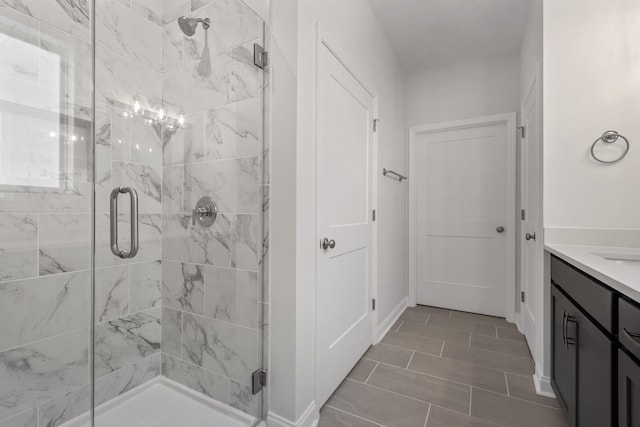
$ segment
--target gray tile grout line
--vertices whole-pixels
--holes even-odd
[[[432,404],[429,404],[429,406],[427,412],[426,419],[425,417],[424,427],[427,427],[428,419],[429,419],[429,415],[431,410]]]
[[[364,383],[365,384],[367,384],[368,380],[369,380],[380,363],[381,362],[376,361],[376,364],[365,380]]]
[[[355,414],[349,412],[336,407],[329,404],[325,404],[324,406],[331,408],[342,413],[344,413],[365,421],[370,422],[377,425],[381,425],[383,427],[380,423],[374,421]]]
[[[471,386],[470,389],[470,393],[469,398],[470,396],[469,405],[469,416],[473,416],[471,414],[472,404],[473,386]]]
[[[412,351],[411,357],[410,357],[408,362],[405,368],[405,370],[409,370],[409,367],[417,351],[413,350]]]
[[[505,370],[504,374],[506,387],[507,392],[507,396],[511,396],[510,393],[508,382],[507,373]]]

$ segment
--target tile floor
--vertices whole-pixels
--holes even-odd
[[[532,379],[534,367],[525,339],[513,325],[500,318],[423,306],[418,306],[406,310],[381,343],[370,348],[322,409],[319,427],[372,427],[376,426],[397,427],[505,426],[566,427],[566,422],[554,399],[537,396]]]

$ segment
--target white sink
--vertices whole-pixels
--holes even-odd
[[[608,261],[610,261],[616,264],[623,265],[636,265],[640,266],[640,254],[631,254],[609,253],[592,253],[595,255]]]

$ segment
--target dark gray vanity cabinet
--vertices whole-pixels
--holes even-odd
[[[613,301],[613,292],[557,258],[552,258],[551,273],[552,280],[551,301],[552,329],[552,363],[551,382],[559,402],[567,417],[570,426],[593,427],[614,426],[614,412],[612,408],[614,385],[612,371],[613,367],[614,343],[610,334],[612,325]]]
[[[617,397],[618,403],[618,425],[626,427],[640,426],[640,305],[623,298],[619,298],[618,335],[620,346],[618,353],[618,393]]]

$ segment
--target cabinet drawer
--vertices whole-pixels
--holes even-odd
[[[640,360],[640,307],[624,299],[620,298],[619,303],[619,313],[618,334],[619,340],[623,346]]]
[[[573,298],[581,307],[584,311],[588,313],[604,327],[608,331],[613,333],[613,292],[600,284],[594,279],[579,271],[563,261],[552,255],[551,262],[551,281],[561,288]]]

